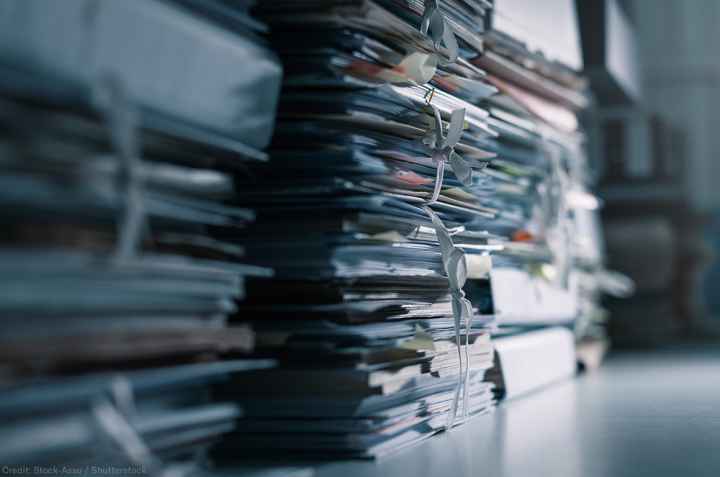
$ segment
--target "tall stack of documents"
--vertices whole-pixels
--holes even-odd
[[[487,229],[504,238],[503,250],[494,254],[491,276],[493,306],[498,326],[496,346],[505,394],[514,395],[513,389],[525,391],[574,374],[576,355],[575,342],[597,341],[601,355],[604,344],[603,312],[599,305],[600,294],[605,291],[626,294],[632,286],[622,278],[604,270],[598,211],[601,202],[590,192],[591,180],[584,150],[584,136],[579,117],[592,100],[585,80],[575,69],[548,57],[552,54],[568,61],[581,57],[572,2],[563,2],[565,15],[548,21],[559,22],[558,31],[574,30],[575,45],[560,45],[552,52],[530,50],[528,45],[537,29],[523,20],[505,17],[501,11],[494,12],[485,40],[486,52],[472,63],[486,71],[488,81],[500,91],[483,103],[490,114],[489,123],[500,135],[492,140],[497,155],[485,172],[492,176],[496,187],[491,203],[501,210],[501,219]],[[504,12],[516,11],[523,1],[503,0]],[[516,380],[533,380],[534,387]],[[521,336],[524,331],[533,331],[532,336]]]
[[[244,356],[253,348],[254,336],[247,324],[227,325],[244,293],[248,276],[270,276],[272,270],[248,265],[244,248],[222,238],[242,229],[255,218],[252,209],[231,204],[236,192],[233,175],[248,163],[266,161],[265,149],[271,137],[281,77],[281,64],[259,37],[264,27],[240,8],[230,17],[202,2],[11,0],[0,5],[0,201],[2,212],[0,311],[3,321],[0,333],[0,435],[4,444],[0,457],[3,464],[48,466],[67,465],[66,473],[111,473],[112,469],[94,471],[88,465],[135,465],[149,473],[180,472],[194,466],[221,435],[233,429],[242,411],[238,404],[210,399],[211,385],[242,371],[270,366],[273,362],[233,359],[217,362],[221,356]]]
[[[491,251],[500,247],[485,226],[498,212],[485,204],[493,188],[483,171],[495,154],[486,148],[488,138],[498,135],[488,124],[489,113],[477,103],[497,91],[486,80],[484,72],[469,62],[483,49],[480,31],[488,5],[485,1],[441,2],[381,2],[360,1],[260,1],[257,15],[271,26],[271,40],[283,61],[285,76],[269,163],[250,163],[246,177],[239,176],[237,201],[256,210],[256,220],[244,230],[225,238],[242,244],[254,264],[274,269],[273,278],[252,278],[239,315],[251,319],[256,335],[256,356],[280,361],[276,369],[246,373],[222,386],[221,397],[239,402],[247,413],[236,431],[222,443],[219,455],[230,458],[244,454],[374,457],[398,450],[490,410],[494,402],[490,384],[482,380],[494,357],[488,331],[492,303],[488,277]],[[477,278],[470,301],[463,288],[468,277]]]

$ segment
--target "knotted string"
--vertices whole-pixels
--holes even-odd
[[[465,108],[452,111],[447,137],[443,135],[443,123],[439,109],[431,103],[435,91],[432,87],[425,96],[426,104],[433,109],[434,126],[425,137],[424,142],[433,150],[432,159],[436,166],[436,174],[433,191],[430,199],[425,203],[429,205],[437,202],[441,192],[444,176],[445,164],[449,163],[457,178],[468,187],[472,185],[472,170],[470,166],[454,149],[462,135],[465,119]],[[423,35],[429,35],[436,49],[443,43],[450,53],[449,63],[454,63],[458,57],[458,45],[451,27],[440,10],[440,0],[424,0],[424,10],[420,30]],[[432,76],[423,78],[422,84],[429,82]]]
[[[133,425],[131,421],[136,409],[133,390],[130,382],[126,377],[119,376],[113,379],[110,388],[111,398],[103,397],[95,401],[92,408],[93,417],[101,429],[121,450],[128,461],[143,468],[151,475],[161,477],[187,477],[194,467],[193,465],[177,465],[167,466],[158,458],[154,454]]]
[[[425,0],[425,6],[420,28],[420,32],[431,40],[436,51],[428,53],[416,51],[409,54],[397,65],[396,70],[400,71],[404,77],[419,85],[423,85],[431,81],[434,76],[439,65],[447,65],[456,62],[459,56],[459,47],[452,28],[445,19],[439,7],[439,0]],[[448,61],[442,61],[438,51],[443,44],[448,52]]]
[[[452,112],[447,134],[443,134],[443,123],[439,109],[428,102],[428,106],[433,109],[433,127],[426,133],[423,143],[432,149],[432,159],[436,167],[436,176],[432,195],[427,204],[435,203],[439,197],[443,183],[445,164],[449,164],[455,175],[467,187],[472,187],[472,167],[454,150],[462,135],[465,119],[465,108],[457,109]]]
[[[138,136],[138,114],[122,82],[116,76],[105,76],[95,85],[94,100],[104,114],[109,130],[111,142],[118,160],[118,189],[124,191],[124,212],[118,223],[118,240],[115,253],[117,261],[126,261],[135,257],[139,248],[143,230],[146,225],[146,220],[142,189],[142,174],[140,168],[140,142]]]
[[[462,288],[467,278],[467,265],[462,250],[454,246],[450,233],[436,214],[428,206],[437,202],[443,186],[446,163],[448,163],[459,180],[469,188],[472,184],[472,168],[455,150],[464,129],[465,109],[459,109],[452,112],[447,134],[443,135],[443,123],[439,109],[431,104],[434,87],[425,98],[428,106],[433,110],[434,126],[425,137],[424,143],[432,149],[432,159],[436,166],[436,174],[432,195],[423,207],[433,223],[440,246],[444,269],[449,281],[452,301],[455,341],[457,349],[459,366],[458,380],[445,429],[452,429],[456,417],[460,391],[464,388],[464,415],[467,416],[468,389],[467,385],[470,369],[470,362],[468,350],[469,330],[473,315],[472,303],[466,298]],[[437,51],[442,45],[448,50],[449,62],[444,64],[455,63],[459,54],[459,47],[453,31],[441,11],[439,0],[425,0],[423,16],[420,29],[421,33],[430,37]],[[417,54],[408,58],[405,70],[415,72],[416,80],[420,85],[430,81],[439,62],[435,56]],[[463,374],[463,358],[461,348],[460,327],[464,320],[466,327],[466,366]]]
[[[469,339],[470,331],[474,314],[472,311],[472,306],[470,303],[470,313],[465,315],[465,357],[466,361],[465,372],[463,383],[463,418],[465,421],[468,417],[469,409],[469,390],[470,370],[471,366],[470,361],[470,344]]]
[[[463,288],[467,278],[467,267],[464,252],[454,245],[450,233],[440,219],[429,207],[438,200],[443,185],[445,165],[449,163],[457,178],[469,188],[472,184],[472,168],[454,149],[462,135],[465,119],[465,108],[452,111],[447,133],[443,135],[443,123],[439,109],[430,103],[432,95],[426,101],[433,111],[434,126],[425,137],[424,143],[432,149],[432,159],[436,166],[436,174],[432,196],[423,207],[433,223],[440,246],[444,269],[449,280],[452,304],[455,340],[459,362],[458,381],[453,397],[446,424],[446,430],[452,429],[457,415],[457,410],[461,389],[463,393],[463,416],[467,419],[468,411],[470,366],[469,345],[469,332],[473,316],[472,304],[466,297]],[[465,366],[463,366],[463,356],[460,332],[463,321],[465,325]]]
[[[452,28],[445,18],[440,9],[440,0],[424,0],[424,11],[420,28],[421,33],[430,37],[436,49],[443,45],[448,51],[448,64],[453,63],[458,60],[459,52],[459,47]]]
[[[555,217],[546,217],[545,222],[546,228],[546,239],[552,251],[554,264],[557,272],[554,281],[563,288],[567,289],[571,265],[569,258],[570,231],[568,229],[568,220],[569,212],[567,200],[567,195],[569,188],[569,178],[563,167],[560,146],[555,143],[544,128],[540,128],[540,133],[543,143],[543,149],[550,162],[551,170],[551,179],[548,187],[546,200],[550,202],[546,208]]]
[[[470,373],[470,362],[468,348],[470,327],[473,316],[473,308],[471,302],[466,298],[463,287],[467,279],[467,265],[464,252],[454,245],[450,234],[441,220],[429,206],[423,206],[425,211],[432,221],[440,247],[444,269],[448,278],[451,295],[455,337],[459,363],[458,385],[455,392],[446,424],[446,429],[451,429],[457,414],[457,407],[460,396],[460,390],[464,388],[463,414],[467,416],[468,396],[468,381]],[[466,327],[465,336],[466,347],[465,352],[466,361],[463,373],[463,358],[461,348],[460,331],[463,321]]]

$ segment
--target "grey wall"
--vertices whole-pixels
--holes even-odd
[[[639,53],[643,63],[642,68],[645,107],[676,126],[685,128],[686,155],[678,161],[687,161],[687,188],[692,203],[702,210],[708,211],[720,208],[720,124],[720,26],[720,0],[631,0],[629,4],[638,32]]]

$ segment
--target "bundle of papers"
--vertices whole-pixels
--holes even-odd
[[[473,107],[486,112],[485,126],[494,133],[482,136],[473,145],[494,156],[481,173],[485,188],[476,192],[479,204],[493,214],[474,218],[471,227],[486,232],[490,243],[500,245],[492,252],[490,308],[500,326],[531,326],[554,324],[571,325],[579,315],[584,297],[578,268],[589,267],[596,271],[602,267],[596,217],[599,201],[589,191],[589,180],[583,148],[584,139],[577,114],[590,103],[584,80],[570,68],[543,59],[542,54],[528,51],[522,44],[490,28],[484,38],[484,51],[468,58],[470,65],[483,71],[485,81],[495,93],[472,99]],[[475,288],[485,283],[471,275],[465,290],[471,298]],[[492,26],[492,11],[488,15]]]
[[[167,470],[165,462],[172,462],[172,468],[180,475],[189,475],[195,468],[198,460],[221,435],[233,429],[241,410],[236,404],[209,401],[207,390],[210,385],[230,378],[233,374],[268,366],[273,363],[255,360],[197,364],[130,372],[121,375],[116,373],[98,373],[83,377],[52,379],[17,385],[3,390],[0,400],[0,413],[3,423],[0,433],[4,443],[0,456],[5,465],[33,469],[28,473],[69,473],[87,475],[122,472],[145,475],[158,475]]]
[[[492,385],[483,380],[494,359],[487,325],[492,321],[489,280],[489,253],[501,246],[483,225],[499,212],[483,203],[491,189],[482,171],[496,155],[484,147],[488,138],[498,135],[488,124],[489,112],[473,103],[497,92],[485,79],[485,72],[469,63],[483,43],[476,31],[460,49],[451,47],[458,39],[438,44],[420,28],[423,4],[403,6],[403,2],[358,1],[259,2],[256,12],[270,26],[270,41],[282,59],[286,72],[269,162],[249,164],[247,174],[236,176],[236,202],[256,211],[256,220],[241,231],[229,231],[221,238],[243,246],[252,264],[274,269],[273,277],[248,279],[247,297],[240,305],[240,317],[250,320],[256,335],[255,357],[278,359],[277,369],[247,373],[220,387],[222,399],[239,403],[247,413],[236,429],[217,449],[217,458],[232,460],[246,454],[375,457],[396,451],[491,410],[493,403]],[[473,8],[454,11],[454,17],[471,25],[484,14],[484,2],[460,2]],[[479,278],[469,301],[462,287],[469,275]]]
[[[243,371],[271,367],[274,361],[246,359],[254,346],[255,335],[238,314],[237,302],[245,298],[247,277],[271,277],[273,270],[247,264],[247,250],[223,238],[245,228],[256,216],[252,209],[230,203],[237,193],[233,175],[248,163],[266,161],[264,149],[271,137],[282,67],[260,37],[265,27],[248,14],[249,4],[235,10],[230,23],[220,3],[204,6],[196,1],[99,2],[69,1],[58,4],[32,0],[7,2],[0,10],[0,198],[3,235],[0,239],[0,315],[0,408],[3,464],[44,466],[40,473],[128,473],[185,475],[206,458],[209,447],[233,428],[243,412],[238,404],[212,399],[212,385]],[[114,466],[140,466],[123,472]]]
[[[567,329],[574,331],[576,341],[582,345],[589,340],[606,341],[603,324],[605,313],[598,303],[602,293],[627,294],[633,286],[624,277],[605,271],[598,211],[602,203],[591,193],[592,181],[584,149],[584,136],[579,117],[591,100],[586,80],[576,71],[564,64],[546,59],[542,51],[531,51],[521,38],[514,38],[498,28],[510,28],[518,34],[525,30],[516,27],[513,18],[496,18],[494,11],[485,40],[486,52],[472,60],[473,65],[485,70],[489,81],[499,92],[482,103],[490,115],[488,123],[500,135],[489,140],[497,155],[485,172],[493,177],[496,190],[489,203],[501,210],[502,219],[488,226],[488,231],[504,238],[504,248],[494,254],[491,273],[492,301],[499,328],[496,332],[499,365],[506,381],[513,381],[511,395],[527,391],[573,373],[575,369],[575,348],[557,343],[567,343]],[[575,29],[575,17],[566,15],[557,20],[564,22],[558,29]],[[524,331],[558,325],[565,328],[553,328],[523,336]],[[522,363],[534,353],[534,369]],[[529,372],[535,375],[535,379],[521,377]],[[579,45],[563,45],[569,49],[579,49]],[[578,359],[583,360],[578,346]]]
[[[243,264],[243,249],[213,238],[210,232],[213,228],[235,230],[243,227],[254,217],[251,210],[222,204],[233,194],[233,179],[227,172],[194,165],[194,154],[202,154],[203,144],[191,143],[180,161],[174,161],[174,145],[159,143],[156,156],[151,145],[141,161],[124,162],[107,126],[88,112],[71,111],[43,97],[40,90],[32,99],[11,93],[4,97],[0,122],[1,174],[4,234],[0,249],[4,265],[0,298],[5,330],[0,338],[0,363],[7,376],[89,369],[99,366],[141,367],[146,362],[193,358],[199,354],[249,350],[253,338],[247,326],[224,332],[227,316],[236,309],[235,301],[243,298],[246,275],[269,275],[271,271]],[[172,142],[186,141],[179,136],[173,136]],[[143,133],[130,140],[143,141]],[[157,138],[150,132],[148,143]]]

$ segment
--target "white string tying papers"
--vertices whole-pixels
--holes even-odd
[[[121,451],[126,459],[132,464],[140,466],[150,475],[161,477],[187,477],[196,466],[182,464],[166,466],[160,459],[156,457],[132,423],[132,418],[136,410],[132,385],[127,378],[119,376],[113,379],[110,388],[110,398],[104,396],[96,400],[92,407],[92,414],[96,422],[104,434],[108,436]]]
[[[567,288],[569,284],[569,277],[571,265],[570,255],[570,248],[571,236],[569,218],[569,209],[567,201],[567,195],[570,188],[570,179],[563,166],[561,147],[551,139],[545,128],[541,128],[540,133],[543,140],[543,148],[549,160],[551,169],[550,179],[546,193],[548,203],[546,208],[551,216],[545,217],[546,237],[547,242],[552,252],[555,269],[554,282],[561,287]]]
[[[470,374],[469,333],[473,316],[472,304],[465,296],[463,288],[467,278],[467,265],[463,251],[454,245],[450,233],[441,220],[429,206],[437,202],[443,185],[445,167],[447,162],[459,180],[469,188],[472,184],[472,168],[454,149],[461,138],[465,120],[465,109],[459,109],[452,112],[447,134],[443,134],[444,130],[440,110],[430,102],[435,89],[430,92],[430,99],[426,98],[427,105],[432,108],[434,125],[423,141],[432,151],[432,159],[437,168],[432,195],[423,208],[432,221],[440,247],[444,269],[448,278],[451,294],[455,340],[457,349],[459,366],[458,379],[445,427],[449,431],[453,426],[456,418],[461,389],[463,392],[463,415],[467,418],[469,390],[468,383]],[[436,49],[443,45],[449,52],[449,63],[453,63],[457,60],[459,52],[458,44],[453,31],[441,11],[439,0],[426,0],[420,31],[431,38]],[[465,322],[465,364],[463,373],[463,357],[460,334],[461,322]]]
[[[432,159],[436,167],[436,175],[433,192],[427,204],[435,203],[439,197],[442,187],[446,163],[449,164],[455,175],[467,187],[472,187],[472,169],[469,163],[462,158],[455,150],[463,132],[465,120],[465,108],[452,111],[446,136],[443,133],[444,127],[439,109],[428,102],[428,106],[433,109],[433,126],[426,135],[423,141],[432,151]]]
[[[462,184],[468,187],[472,186],[472,166],[454,150],[462,135],[465,124],[465,118],[466,110],[463,108],[452,111],[450,121],[446,135],[443,134],[444,130],[441,114],[438,108],[431,103],[435,90],[431,88],[425,98],[428,107],[432,108],[433,114],[432,125],[422,141],[433,150],[432,159],[436,166],[436,175],[433,192],[427,204],[435,203],[439,197],[443,183],[445,167],[449,164],[455,175]],[[420,30],[425,35],[429,35],[437,50],[442,43],[450,52],[450,63],[454,63],[458,57],[458,45],[452,28],[440,10],[440,0],[424,0],[424,10]],[[427,83],[431,77],[419,83],[422,84]]]
[[[124,197],[124,211],[118,223],[118,240],[115,253],[117,261],[126,261],[134,257],[137,253],[146,223],[142,189],[142,174],[140,168],[140,142],[138,136],[138,114],[120,78],[110,75],[102,77],[95,85],[94,100],[104,114],[108,127],[112,145],[118,160],[118,189]]]
[[[402,62],[398,65],[398,69],[404,72],[405,76],[420,85],[428,83],[434,76],[439,65],[445,65],[455,63],[459,55],[459,47],[452,28],[445,18],[440,9],[439,0],[424,0],[424,11],[420,27],[420,32],[431,40],[436,51],[432,53],[420,52],[414,52],[405,57]],[[442,61],[438,50],[443,46],[447,51],[447,61]]]
[[[453,63],[458,60],[459,52],[459,47],[453,31],[440,9],[440,0],[424,0],[424,12],[421,23],[420,31],[431,39],[436,49],[439,49],[442,45],[448,50],[448,63]]]
[[[131,463],[141,466],[153,475],[157,475],[160,465],[149,448],[131,423],[132,414],[125,414],[134,411],[134,401],[131,385],[126,378],[116,377],[111,384],[110,392],[112,399],[105,397],[99,398],[94,404],[92,410],[94,418],[102,430],[114,443]]]
[[[422,36],[418,35],[412,39],[418,41],[407,50],[405,56],[391,68],[381,68],[375,71],[365,71],[361,76],[369,75],[376,80],[381,80],[393,84],[410,84],[422,85],[430,82],[436,73],[438,66],[445,66],[455,63],[459,56],[459,46],[452,27],[440,10],[440,0],[424,0],[424,10],[418,30]],[[357,23],[349,20],[346,25],[351,26]],[[353,69],[352,65],[349,69]]]
[[[451,294],[455,339],[458,354],[459,366],[458,381],[453,398],[446,425],[446,429],[451,429],[456,417],[461,388],[463,392],[463,415],[467,418],[469,390],[468,382],[470,376],[469,335],[473,317],[473,308],[471,302],[466,298],[463,287],[467,279],[467,265],[464,252],[454,245],[450,234],[441,220],[430,207],[424,206],[425,211],[432,221],[441,250],[443,266],[448,279]],[[463,322],[465,326],[465,364],[463,367],[463,358],[460,331]]]

